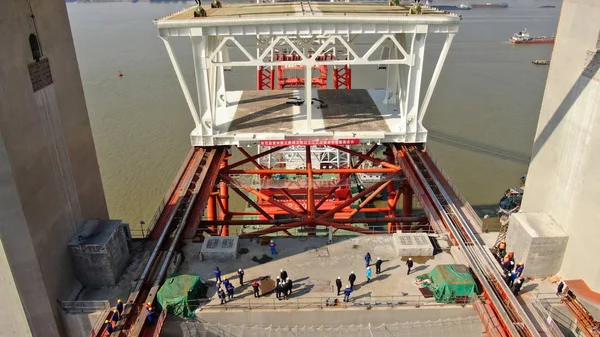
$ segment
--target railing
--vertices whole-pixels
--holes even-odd
[[[536,296],[531,298],[531,302],[533,306],[538,313],[542,317],[543,321],[538,324],[544,324],[553,336],[563,336],[562,332],[558,326],[555,321],[552,313],[553,309],[549,301],[552,300],[556,300],[557,298],[555,294],[551,294],[552,297],[546,297],[547,293],[536,293]],[[544,298],[540,298],[541,294]],[[542,301],[546,303],[545,306]],[[560,301],[557,302],[560,303]]]
[[[456,304],[450,304],[438,303],[432,298],[426,298],[420,295],[376,296],[367,296],[359,295],[355,297],[350,296],[350,302],[344,302],[341,298],[335,297],[299,297],[279,300],[273,296],[272,298],[263,298],[235,299],[219,305],[219,298],[209,299],[191,300],[179,305],[202,306],[202,310],[219,309],[261,309],[266,310],[289,309],[307,309],[340,308],[363,308],[370,309],[376,307],[404,307],[411,306],[415,307],[428,306],[434,306],[441,307]],[[463,305],[471,304],[470,302],[462,304]]]
[[[59,305],[65,314],[84,314],[89,313],[100,312],[98,317],[92,325],[92,328],[89,336],[94,337],[98,331],[99,331],[103,328],[102,326],[107,318],[111,307],[109,301],[59,301]]]
[[[172,182],[171,185],[161,201],[152,219],[148,225],[145,230],[143,225],[140,225],[140,229],[130,229],[132,237],[137,239],[142,238],[147,238],[152,231],[164,209],[165,206],[169,200],[176,187],[178,186],[180,179],[188,164],[190,159],[194,153],[196,149],[192,148],[187,155],[175,177]]]
[[[157,322],[157,327],[156,325],[155,331],[153,336],[155,337],[159,337],[162,331],[162,328],[166,319],[167,315],[167,310],[162,310]]]
[[[460,193],[460,191],[454,183],[450,178],[448,174],[443,170],[436,157],[434,156],[429,147],[427,147],[427,152],[432,161],[435,165],[440,173],[441,173],[445,180],[450,186],[452,190],[459,200],[461,202],[462,206],[466,208],[477,220],[479,228],[483,230],[484,226],[482,221],[478,214],[472,207],[465,197]]]

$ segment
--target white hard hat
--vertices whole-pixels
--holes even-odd
[[[241,267],[238,271],[242,271]]]
[[[409,257],[408,261],[409,260],[411,260],[413,259]]]
[[[378,257],[377,260],[380,260],[380,257]]]
[[[351,274],[354,274],[353,270],[352,272],[351,270]]]
[[[338,279],[340,279],[342,278],[338,276],[337,280]]]

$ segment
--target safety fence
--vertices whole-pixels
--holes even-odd
[[[381,336],[394,337],[430,336],[461,337],[481,336],[481,322],[477,316],[397,323],[373,324],[343,325],[328,326],[324,325],[282,326],[270,325],[266,326],[256,325],[242,325],[211,323],[201,322],[197,320],[187,320],[181,323],[180,327],[184,337],[249,337],[258,336],[283,337],[349,337],[377,337]]]
[[[355,297],[351,296],[349,302],[344,302],[341,298],[323,297],[294,297],[294,293],[290,298],[280,300],[271,295],[270,298],[246,298],[234,299],[221,304],[219,298],[192,300],[176,305],[201,306],[203,311],[213,309],[219,310],[236,309],[260,309],[267,310],[290,309],[312,309],[335,308],[364,308],[369,309],[377,307],[407,307],[436,306],[438,307],[452,305],[452,304],[437,303],[433,298],[426,298],[420,295],[378,296],[371,296],[359,295]]]
[[[579,328],[576,320],[569,311],[567,307],[561,302],[561,297],[557,297],[555,293],[536,293],[532,301],[538,313],[545,321],[545,322],[555,336],[586,336]]]
[[[105,319],[107,319],[111,308],[109,301],[59,301],[59,304],[62,310],[65,315],[73,315],[92,314],[97,313],[98,318],[92,323],[90,335],[91,337],[95,336],[96,332],[101,330],[104,323]]]

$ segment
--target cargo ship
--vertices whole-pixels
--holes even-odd
[[[550,63],[550,61],[548,60],[533,60],[532,63],[536,65],[549,65]]]
[[[435,5],[431,6],[434,7],[440,10],[470,10],[473,8],[469,5],[464,3],[459,4],[461,5]]]
[[[508,3],[483,3],[481,4],[474,4],[470,6],[473,8],[505,8],[509,7]]]
[[[530,36],[526,28],[525,30],[519,32],[514,34],[509,40],[512,44],[553,44],[555,40],[554,36]]]

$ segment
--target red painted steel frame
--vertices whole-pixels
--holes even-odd
[[[305,146],[306,169],[282,169],[265,167],[259,163],[258,159],[280,150],[285,147],[273,148],[252,156],[242,148],[238,148],[245,159],[222,168],[219,177],[222,184],[226,184],[248,204],[255,211],[229,212],[227,221],[222,218],[215,222],[221,227],[232,225],[255,224],[272,225],[253,232],[240,234],[244,236],[256,236],[283,231],[287,235],[291,235],[288,230],[295,227],[306,226],[308,235],[316,235],[316,226],[332,226],[336,231],[340,229],[363,233],[381,233],[368,228],[358,227],[354,224],[381,223],[355,216],[360,213],[383,213],[382,217],[376,219],[388,224],[387,232],[391,233],[400,228],[400,223],[407,225],[405,230],[410,230],[412,225],[421,230],[427,222],[426,218],[412,216],[412,210],[403,210],[401,218],[396,215],[396,206],[403,191],[402,185],[394,180],[403,175],[401,167],[396,164],[396,158],[390,148],[385,161],[372,156],[378,146],[374,145],[365,153],[338,146],[332,147],[360,159],[350,167],[344,167],[329,169],[313,168],[311,146]],[[286,188],[260,187],[256,189],[249,186],[240,179],[237,179],[231,175],[258,175],[260,182],[274,174],[294,174],[307,176],[303,183],[288,184]],[[346,185],[353,173],[386,173],[386,178],[353,195]],[[334,174],[339,176],[333,188],[324,186],[317,188],[316,174]],[[373,207],[372,203],[383,191],[387,191],[386,207]],[[378,168],[360,168],[366,160],[381,166]],[[259,216],[256,220],[238,220],[234,218],[249,215]],[[239,167],[245,164],[250,164],[255,167],[251,169]],[[284,219],[279,216],[291,216],[294,220]],[[350,206],[360,200],[356,207]]]

